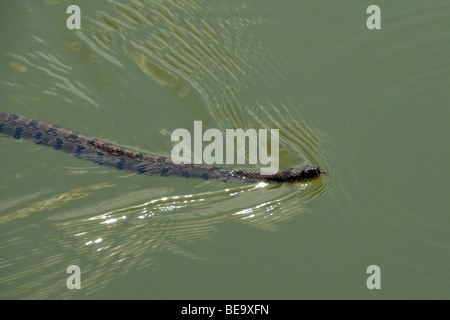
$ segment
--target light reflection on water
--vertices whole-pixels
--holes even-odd
[[[13,230],[6,236],[16,241],[8,245],[23,254],[2,264],[2,297],[40,298],[54,297],[67,298],[73,295],[58,280],[61,276],[57,271],[67,267],[67,260],[83,267],[83,294],[90,294],[103,288],[118,275],[135,270],[152,267],[159,252],[169,252],[199,261],[209,260],[207,256],[199,256],[184,249],[185,245],[199,241],[213,241],[218,228],[225,223],[245,223],[250,226],[269,231],[276,231],[279,222],[291,219],[304,211],[303,206],[309,199],[323,192],[323,187],[320,181],[309,184],[272,186],[264,183],[252,185],[238,185],[215,191],[201,192],[193,194],[166,196],[145,201],[140,204],[119,208],[94,216],[84,215],[78,218],[75,212],[64,212],[64,204],[61,204],[60,213],[49,217],[42,225],[51,224],[46,228],[52,231],[43,235],[33,235],[39,239],[35,246],[17,240],[23,238],[20,234],[20,230]],[[33,283],[34,278],[46,279],[45,283],[53,283],[48,288],[36,290],[33,285],[25,285],[19,292],[14,289],[18,283],[28,284]],[[43,262],[28,268],[23,255],[27,256],[27,250],[34,260],[40,260]],[[50,202],[48,207],[33,211],[33,214],[54,209]],[[153,190],[147,190],[146,194],[151,194]],[[124,199],[130,194],[123,194]],[[48,251],[53,253],[48,258]]]

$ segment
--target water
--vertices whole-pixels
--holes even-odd
[[[444,0],[418,1],[380,1],[382,30],[368,30],[366,25],[368,1],[281,1],[81,1],[81,31],[66,29],[66,3],[58,0],[7,2],[0,3],[1,53],[1,110],[44,120],[93,136],[168,157],[173,146],[169,135],[177,128],[193,129],[194,120],[201,120],[204,128],[280,129],[280,168],[286,168],[307,163],[318,165],[330,175],[310,184],[265,186],[190,179],[138,176],[98,166],[28,142],[0,138],[0,298],[5,299],[136,298],[157,299],[287,299],[318,298],[389,299],[407,298],[449,299],[450,274],[448,182],[448,135],[450,71],[449,2]],[[81,290],[69,290],[66,285],[68,265],[78,265],[81,270]],[[368,290],[366,269],[373,264],[381,268],[381,289]]]

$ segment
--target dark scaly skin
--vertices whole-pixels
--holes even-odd
[[[0,112],[0,134],[17,139],[24,139],[66,152],[78,158],[88,160],[98,164],[113,167],[119,170],[128,170],[139,174],[169,176],[194,177],[208,180],[235,181],[280,183],[308,182],[319,178],[323,172],[317,167],[308,165],[301,167],[284,170],[272,175],[262,175],[258,170],[236,170],[199,164],[174,164],[170,158],[162,157],[133,150],[113,144],[52,124],[39,120],[13,114]]]

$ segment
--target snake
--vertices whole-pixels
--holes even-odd
[[[206,180],[219,180],[225,182],[246,182],[253,183],[257,182],[276,183],[304,183],[318,179],[324,173],[319,167],[308,164],[300,167],[295,167],[284,170],[279,170],[274,174],[262,174],[259,170],[241,169],[232,169],[203,164],[191,163],[175,164],[171,158],[156,155],[135,150],[82,134],[63,127],[40,120],[10,113],[0,112],[0,134],[10,138],[28,140],[38,145],[42,145],[68,153],[75,157],[93,162],[99,165],[103,165],[144,175],[176,176],[187,178],[198,178]]]

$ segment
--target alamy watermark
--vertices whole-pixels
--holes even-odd
[[[258,159],[260,164],[268,167],[261,167],[261,174],[265,175],[269,175],[277,173],[279,168],[279,129],[270,129],[270,156],[268,153],[269,145],[267,129],[248,129],[245,131],[242,129],[225,129],[225,138],[220,130],[213,128],[208,129],[203,133],[203,128],[202,121],[194,121],[194,136],[192,140],[191,134],[187,129],[181,128],[173,131],[171,137],[171,141],[178,142],[173,148],[171,154],[172,161],[176,164],[188,164],[192,163],[197,164],[245,164],[247,151],[246,146],[246,141],[248,141],[248,164],[258,164]],[[203,142],[211,142],[203,148]],[[236,142],[236,163],[235,160],[235,140]]]
[[[377,289],[381,289],[381,270],[379,266],[377,265],[371,265],[367,267],[366,273],[371,275],[367,278],[366,285],[369,290]]]
[[[72,274],[67,278],[66,283],[67,288],[71,290],[74,289],[81,289],[81,271],[79,266],[77,265],[69,265],[66,271],[67,274]]]
[[[71,5],[67,7],[66,12],[66,13],[70,14],[66,21],[66,25],[69,30],[77,29],[77,30],[81,29],[81,11],[79,6],[75,5]]]
[[[71,15],[66,19],[66,25],[69,30],[79,30],[81,27],[81,10],[79,6],[75,5],[69,5],[66,10],[66,13]],[[367,18],[366,25],[369,30],[377,30],[381,29],[381,10],[379,6],[375,5],[371,5],[366,9],[366,13],[371,15]]]

